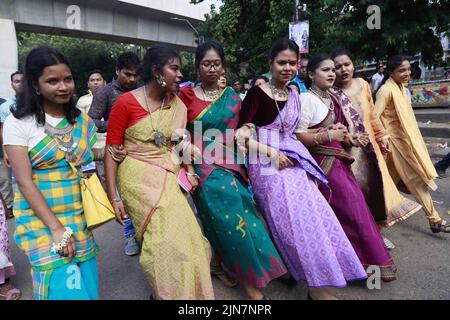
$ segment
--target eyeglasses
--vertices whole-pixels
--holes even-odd
[[[216,70],[222,66],[222,62],[218,61],[204,61],[199,64],[206,69],[212,69],[214,67],[215,71]]]

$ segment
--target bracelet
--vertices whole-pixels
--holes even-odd
[[[321,132],[317,132],[314,136],[313,141],[314,141],[316,145],[320,145],[320,142],[318,140],[318,136],[320,133]]]
[[[57,244],[53,243],[52,246],[51,251],[55,253],[57,253],[61,251],[65,248],[67,247],[67,243],[73,233],[73,230],[69,227],[65,227],[65,232],[63,233],[63,237],[60,243]]]
[[[326,131],[329,143],[330,142],[332,142],[331,134],[329,129],[326,130]]]
[[[123,201],[119,198],[114,198],[109,202],[120,202]]]
[[[198,178],[199,178],[198,174],[194,173],[187,172],[186,175],[188,176],[192,176]]]

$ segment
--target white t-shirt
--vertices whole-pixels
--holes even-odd
[[[308,128],[316,125],[322,122],[327,116],[329,112],[329,108],[315,95],[312,93],[309,92],[305,93],[301,93],[300,96],[301,108],[301,112],[300,119],[294,133],[302,133],[307,132]]]
[[[374,81],[374,89],[373,87],[374,92],[377,91],[380,86],[380,85],[384,78],[384,75],[381,74],[381,76],[377,71],[372,77],[372,81]]]
[[[3,129],[3,144],[7,145],[26,146],[30,150],[36,146],[40,141],[46,137],[45,129],[44,126],[38,125],[38,124],[34,116],[30,116],[20,119],[18,119],[11,115],[5,121]],[[53,126],[57,126],[64,118],[56,118],[46,114],[46,122]]]

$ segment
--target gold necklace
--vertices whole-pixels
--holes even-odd
[[[213,101],[220,97],[220,91],[219,89],[209,90],[208,91],[203,88],[203,85],[200,85],[200,87],[202,91],[203,97],[204,95],[205,100],[211,100]]]
[[[288,97],[288,93],[287,88],[281,89],[276,88],[271,82],[271,88],[275,96],[276,95],[278,98],[282,99],[286,99]]]
[[[316,89],[313,87],[312,87],[308,90],[312,93],[318,97],[329,109],[329,110],[334,111],[334,106],[331,97],[330,93],[327,91],[324,92],[324,91]]]

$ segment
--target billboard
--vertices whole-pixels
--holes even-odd
[[[300,49],[300,53],[309,53],[309,21],[305,21],[295,22],[291,22],[289,25],[289,38],[294,41],[298,45]]]

